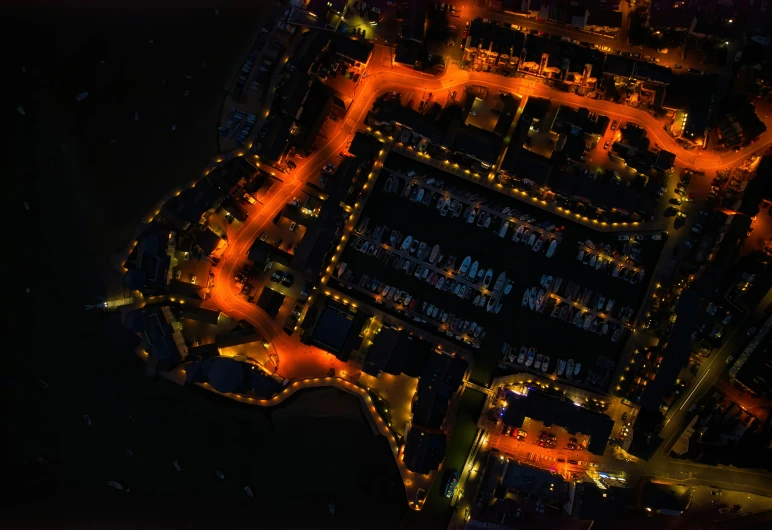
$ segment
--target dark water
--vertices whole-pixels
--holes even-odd
[[[473,377],[476,381],[487,382],[501,357],[501,346],[504,341],[516,346],[535,346],[538,351],[551,357],[549,373],[555,372],[558,358],[573,359],[583,364],[583,373],[594,364],[600,354],[615,360],[624,342],[611,343],[610,334],[603,336],[584,331],[559,320],[550,318],[551,305],[541,314],[521,306],[524,289],[539,285],[542,273],[563,278],[565,285],[572,281],[614,300],[617,308],[625,306],[638,307],[646,283],[631,284],[576,261],[577,242],[591,239],[596,245],[605,242],[620,250],[622,245],[616,236],[604,235],[516,200],[506,200],[504,196],[398,154],[391,153],[384,167],[398,169],[405,173],[411,170],[445,180],[445,188],[459,187],[515,208],[536,218],[535,225],[548,220],[559,226],[564,226],[563,239],[552,258],[547,258],[543,252],[535,253],[524,244],[511,241],[511,229],[503,239],[493,230],[466,223],[463,217],[440,216],[433,202],[426,207],[395,194],[384,192],[386,171],[380,175],[362,215],[370,218],[369,228],[384,224],[431,246],[439,243],[442,253],[457,256],[456,267],[468,254],[483,267],[493,269],[493,282],[503,270],[513,283],[511,294],[505,296],[503,308],[499,314],[490,313],[448,292],[441,292],[418,279],[348,247],[340,260],[348,263],[358,276],[364,273],[409,292],[420,299],[439,306],[446,311],[484,326],[489,331],[481,349],[474,350],[477,365]],[[658,242],[644,241],[644,267],[652,271],[659,252]]]
[[[171,188],[195,178],[218,149],[216,126],[230,74],[271,11],[258,2],[245,9],[200,9],[95,11],[91,9],[17,11],[4,14],[6,43],[5,86],[10,89],[6,168],[6,229],[9,236],[6,343],[0,360],[4,417],[3,503],[0,528],[19,528],[140,526],[164,528],[216,527],[315,528],[331,526],[357,528],[364,513],[379,513],[376,527],[396,528],[407,508],[396,465],[384,439],[373,436],[364,422],[337,418],[333,407],[324,418],[298,410],[293,418],[274,425],[270,412],[239,406],[205,392],[190,391],[161,379],[147,379],[144,364],[133,353],[135,339],[110,316],[82,310],[113,289],[121,280],[106,267],[109,253],[125,245],[142,216]],[[126,496],[106,486],[111,479],[132,490]],[[333,522],[326,503],[335,501],[338,514]],[[258,499],[250,501],[242,490],[248,484]],[[221,483],[213,474],[218,468],[229,480]],[[90,95],[79,104],[74,97],[85,90]],[[90,429],[81,417],[86,413],[93,419]],[[171,465],[176,458],[183,467],[180,474]],[[14,110],[21,103],[27,115]]]

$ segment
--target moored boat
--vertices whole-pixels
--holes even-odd
[[[401,251],[407,251],[409,247],[410,247],[413,241],[412,236],[408,235],[404,240],[401,245],[400,248]]]
[[[496,281],[494,284],[493,291],[496,292],[500,292],[505,286],[506,283],[507,285],[507,280],[505,272],[501,272]]]
[[[523,226],[525,225],[520,225],[513,236],[513,241],[518,242],[520,242],[522,239],[525,227]]]
[[[488,269],[484,276],[483,283],[484,287],[488,288],[492,280],[492,278],[493,274],[492,269]]]
[[[461,214],[464,205],[460,200],[456,205],[455,209],[453,211],[453,218],[458,218]]]
[[[574,365],[574,361],[573,359],[569,359],[567,363],[566,372],[566,376],[570,378],[573,374]]]
[[[532,247],[534,244],[536,240],[536,234],[534,233],[533,232],[530,236],[530,237],[527,242],[528,247]]]
[[[518,363],[521,364],[523,363],[526,357],[528,349],[524,346],[521,346],[517,360]]]
[[[465,275],[471,263],[471,256],[468,256],[464,258],[458,271],[459,276],[460,275]]]
[[[420,256],[424,251],[427,247],[427,244],[424,242],[420,242],[420,243],[417,249],[417,254],[420,259]]]
[[[578,375],[581,369],[581,364],[580,362],[576,362],[574,368],[573,375],[576,376]]]
[[[562,376],[564,372],[566,365],[566,361],[562,359],[560,359],[558,366],[557,374],[558,376]]]
[[[527,357],[525,363],[527,367],[532,365],[536,354],[536,348],[530,347],[527,352]]]
[[[425,192],[426,191],[422,188],[420,188],[414,200],[414,202],[421,203],[423,199]]]
[[[529,293],[529,305],[532,310],[535,309],[536,303],[536,299],[537,291],[536,287],[532,287]]]
[[[472,209],[467,218],[467,223],[469,224],[473,223],[477,214],[477,209],[475,208],[473,209]]]
[[[392,188],[393,178],[390,176],[389,176],[385,183],[384,187],[384,191],[388,192],[392,192]]]
[[[446,198],[443,203],[440,213],[441,216],[446,216],[448,212],[450,206],[451,200],[450,198]]]
[[[591,259],[589,263],[590,267],[595,267],[597,260],[597,254],[593,254]]]
[[[472,280],[474,280],[477,274],[479,265],[478,261],[475,261],[469,270],[468,278]]]
[[[499,237],[504,238],[509,228],[509,221],[506,221],[501,227],[499,231]]]
[[[530,289],[526,289],[523,297],[521,305],[524,307],[528,305],[529,304],[530,294]]]
[[[543,235],[538,238],[533,246],[533,250],[534,252],[538,252],[542,247],[544,239]]]
[[[437,258],[439,254],[440,249],[439,245],[434,245],[434,246],[429,257],[429,261],[430,263],[434,263]]]
[[[549,365],[550,361],[550,357],[546,355],[545,355],[542,361],[541,371],[543,372],[547,372],[548,370]]]
[[[484,224],[487,218],[487,213],[483,211],[481,211],[477,219],[477,227],[483,227]]]
[[[602,296],[601,295],[598,301],[597,308],[598,311],[602,311],[606,300],[606,298]]]
[[[514,284],[510,281],[508,281],[503,291],[505,295],[509,294],[511,292],[513,285]]]
[[[553,256],[557,246],[557,242],[553,237],[550,242],[549,246],[546,252],[546,257],[550,258],[551,257]]]

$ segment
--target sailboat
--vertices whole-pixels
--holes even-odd
[[[551,257],[553,256],[557,246],[557,241],[553,238],[552,238],[546,253],[546,257],[550,258]]]
[[[492,280],[492,276],[493,274],[492,269],[488,269],[486,273],[485,274],[483,282],[484,287],[488,288]]]
[[[471,256],[468,256],[464,258],[458,271],[459,276],[460,275],[464,275],[467,271],[468,270],[471,263]]]
[[[440,246],[435,244],[431,251],[431,253],[429,257],[429,262],[433,264],[439,254]]]

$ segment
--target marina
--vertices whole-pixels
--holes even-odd
[[[362,302],[401,313],[413,326],[475,348],[475,371],[481,381],[500,371],[532,371],[540,354],[538,373],[557,378],[568,378],[568,361],[573,359],[570,380],[590,383],[589,374],[604,374],[596,365],[596,358],[605,358],[614,363],[636,318],[631,308],[639,307],[648,279],[642,271],[655,266],[661,242],[649,240],[634,244],[642,250],[636,263],[627,261],[632,245],[613,234],[603,234],[518,203],[514,214],[500,194],[391,152],[343,252],[331,280]],[[610,290],[608,279],[621,264],[624,270],[636,271],[638,282],[614,281]],[[524,293],[535,287],[544,291],[538,311],[523,303]],[[575,259],[579,248],[597,255],[594,265]],[[504,344],[517,345],[513,363],[501,358]],[[527,344],[522,364],[518,362],[520,346]],[[549,276],[553,278],[551,288],[539,287]],[[530,348],[535,352],[529,366],[525,366]],[[500,290],[497,301],[491,304],[491,294]],[[360,286],[363,276],[369,289]]]

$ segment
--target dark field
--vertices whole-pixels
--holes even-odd
[[[469,190],[532,215],[536,218],[535,224],[548,220],[565,227],[562,240],[552,258],[547,258],[543,252],[535,253],[525,245],[511,241],[512,229],[502,239],[490,228],[479,228],[474,224],[467,224],[463,218],[441,217],[433,204],[424,206],[383,190],[387,172],[380,174],[362,216],[370,218],[370,229],[382,224],[431,245],[439,244],[442,252],[457,257],[456,268],[467,254],[479,262],[481,267],[492,268],[494,281],[502,270],[514,283],[511,293],[505,296],[502,311],[496,314],[474,306],[470,300],[463,300],[449,292],[443,292],[414,277],[395,269],[374,257],[360,253],[349,246],[341,257],[354,271],[356,279],[364,273],[409,292],[420,300],[418,307],[425,301],[438,305],[444,310],[484,326],[489,331],[481,349],[474,350],[476,363],[473,379],[487,384],[501,356],[502,343],[506,341],[519,349],[520,345],[533,346],[541,353],[551,357],[548,373],[556,372],[558,358],[572,358],[582,363],[581,379],[601,354],[615,361],[625,340],[612,344],[609,335],[602,336],[582,330],[550,316],[551,304],[541,314],[521,306],[524,289],[539,285],[542,273],[563,278],[564,285],[572,281],[615,300],[615,307],[638,307],[648,280],[634,284],[612,277],[605,272],[583,265],[575,259],[579,241],[590,239],[597,245],[604,242],[621,251],[622,244],[615,235],[603,235],[576,223],[569,222],[519,201],[507,199],[502,195],[392,152],[385,164],[386,168],[401,169],[403,174],[410,170],[443,179],[447,188],[456,187]],[[651,272],[658,257],[660,245],[655,241],[644,241],[643,266]]]

